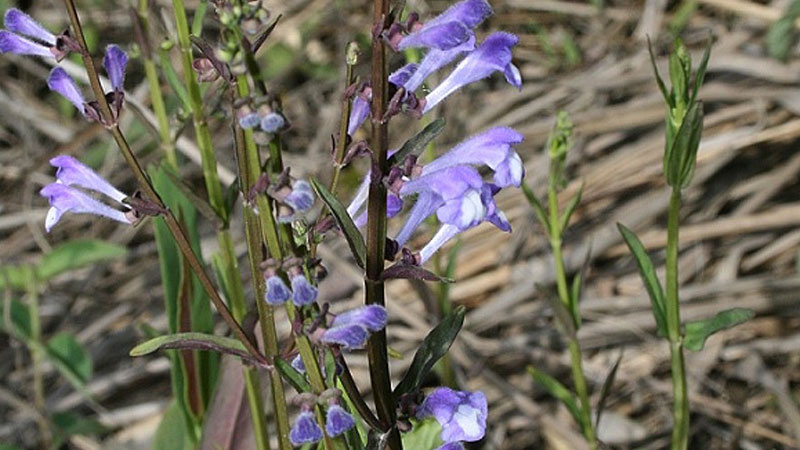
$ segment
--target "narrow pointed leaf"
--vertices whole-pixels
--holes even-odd
[[[707,70],[708,62],[710,58],[710,54],[712,43],[711,38],[709,38],[700,64],[697,69],[695,77],[694,85],[692,94],[689,105],[693,104],[697,98],[698,93],[701,86],[704,80],[705,75]]]
[[[165,335],[157,337],[144,342],[136,346],[129,352],[130,356],[136,357],[146,355],[159,350],[172,349],[185,349],[214,351],[229,354],[247,359],[251,359],[243,344],[235,339],[203,333],[191,332]]]
[[[316,193],[328,207],[344,235],[357,264],[362,268],[366,268],[366,246],[362,235],[349,215],[346,209],[332,193],[324,186],[312,178],[311,183]]]
[[[620,354],[612,367],[604,382],[600,392],[600,396],[597,404],[596,411],[595,428],[596,430],[601,420],[601,416],[604,410],[606,401],[613,385],[615,378],[623,356],[623,352],[621,350]]]
[[[651,301],[651,306],[657,326],[657,331],[659,335],[663,336],[667,335],[664,293],[652,262],[643,245],[636,235],[622,224],[618,223],[617,226],[624,240],[635,258],[641,277]]]
[[[30,313],[27,305],[16,299],[10,299],[10,302],[0,301],[0,330],[26,342],[32,340],[32,330],[30,318]],[[5,309],[6,305],[10,311],[6,313]]]
[[[703,130],[703,102],[696,102],[689,111],[685,120],[684,124],[690,123],[687,144],[687,146],[682,155],[680,169],[680,187],[685,189],[691,181],[696,167],[697,154]]]
[[[544,207],[530,187],[525,183],[523,182],[521,188],[528,202],[534,211],[537,218],[548,234],[551,234],[550,224],[548,219],[548,215]]]
[[[536,383],[537,383],[555,398],[561,401],[567,408],[577,423],[581,424],[580,413],[577,400],[570,390],[565,387],[561,382],[546,373],[542,372],[529,365],[528,371]]]
[[[667,90],[662,78],[660,76],[657,66],[651,43],[648,36],[648,49],[650,57],[651,64],[653,69],[657,84],[666,102],[670,107],[674,107],[673,101],[671,96]]]
[[[440,323],[426,336],[415,354],[411,365],[403,378],[394,390],[394,398],[398,398],[403,394],[413,392],[419,389],[425,377],[441,357],[445,355],[457,336],[463,324],[465,313],[465,307],[457,307],[453,312],[444,317]]]
[[[420,155],[429,143],[442,132],[445,122],[445,118],[440,118],[429,124],[421,131],[416,135],[404,143],[400,149],[389,158],[388,162],[389,168],[403,161],[408,155]]]
[[[684,346],[691,351],[698,351],[703,349],[706,340],[713,334],[745,322],[754,316],[754,311],[743,308],[733,308],[721,312],[712,318],[690,322],[685,325]]]
[[[580,202],[584,185],[582,182],[578,191],[570,200],[560,220],[560,226],[561,230],[566,229],[569,223],[571,217]]]
[[[299,372],[295,369],[287,362],[280,358],[275,358],[275,366],[282,378],[290,384],[298,393],[307,392],[311,392],[311,388],[304,375]]]

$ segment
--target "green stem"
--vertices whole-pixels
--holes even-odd
[[[164,152],[167,163],[177,171],[178,167],[178,162],[174,143],[171,138],[169,121],[161,88],[161,86],[149,41],[149,21],[148,12],[149,0],[139,0],[138,5],[137,14],[142,28],[141,33],[141,41],[143,63],[151,100],[152,106],[158,122],[158,128],[161,148]]]
[[[582,365],[582,354],[577,336],[577,326],[576,309],[573,303],[578,300],[571,298],[568,287],[565,267],[562,250],[562,232],[559,213],[557,193],[555,185],[551,183],[548,192],[548,198],[550,229],[550,240],[556,271],[557,290],[560,300],[572,318],[573,324],[569,324],[575,328],[575,332],[567,333],[568,343],[574,387],[580,403],[580,423],[582,431],[590,449],[594,450],[598,448],[596,433],[591,415],[591,405],[588,393],[587,383]]]
[[[373,91],[372,106],[372,140],[370,144],[375,162],[374,166],[376,171],[372,176],[376,181],[370,184],[368,200],[367,247],[367,254],[365,284],[365,303],[385,306],[385,295],[384,284],[381,278],[384,267],[386,232],[386,201],[387,191],[382,179],[387,172],[388,126],[383,120],[388,102],[388,88],[386,72],[387,61],[385,43],[378,33],[385,28],[389,12],[389,0],[374,0],[371,82]],[[378,417],[386,429],[390,431],[388,445],[393,450],[402,450],[402,443],[396,427],[396,407],[391,388],[391,380],[388,363],[386,329],[371,334],[367,347],[371,383]]]
[[[264,365],[267,361],[234,318],[215,288],[202,263],[194,252],[188,238],[172,212],[168,210],[163,201],[155,190],[117,124],[109,126],[112,135],[124,158],[129,166],[140,189],[146,198],[165,211],[163,217],[176,243],[222,318],[231,329],[236,338],[240,340],[251,355]],[[85,39],[79,17],[73,0],[64,0],[65,6],[68,12],[76,41],[82,48],[82,56],[93,93],[103,116],[108,123],[113,123],[111,109],[105,97],[94,62],[88,53]]]
[[[666,257],[666,315],[668,338],[670,342],[671,368],[673,391],[673,415],[674,423],[671,446],[671,450],[684,450],[688,449],[689,425],[689,407],[682,338],[680,327],[680,318],[678,288],[678,254],[679,232],[679,217],[681,201],[681,193],[679,188],[674,188],[669,202]]]
[[[189,26],[183,0],[173,0],[173,4],[178,41],[186,86],[192,110],[193,121],[198,147],[201,153],[203,174],[210,204],[224,222],[228,220],[228,213],[225,208],[221,185],[217,172],[217,162],[214,154],[213,145],[208,125],[203,110],[203,99],[192,64],[193,60]]]

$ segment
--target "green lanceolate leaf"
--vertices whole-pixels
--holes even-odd
[[[581,416],[577,400],[570,390],[565,387],[561,382],[549,375],[529,365],[528,371],[536,383],[540,385],[551,395],[562,402],[567,408],[577,423],[581,424]]]
[[[28,342],[32,337],[32,330],[30,318],[30,313],[27,305],[16,299],[11,299],[8,303],[4,302],[0,302],[0,312],[3,316],[0,316],[0,330],[12,335],[19,339]],[[8,307],[9,311],[4,310]]]
[[[363,236],[356,226],[345,208],[333,194],[324,186],[315,180],[311,179],[312,186],[319,197],[325,202],[343,233],[357,264],[362,268],[366,268],[366,247]]]
[[[58,412],[49,417],[55,428],[54,437],[54,448],[60,447],[70,436],[77,435],[91,436],[103,434],[108,431],[103,425],[96,421],[74,412]]]
[[[560,219],[560,227],[562,231],[567,228],[570,219],[575,210],[580,202],[584,185],[585,184],[581,183],[578,192],[572,197]]]
[[[243,344],[235,339],[203,333],[190,332],[167,335],[156,337],[142,343],[133,348],[129,353],[133,357],[143,356],[159,350],[174,349],[204,350],[237,356],[249,361],[253,359],[247,352]]]
[[[700,88],[704,80],[706,74],[712,43],[711,38],[709,38],[701,62],[696,71],[692,95],[689,103],[690,105],[695,103]]]
[[[283,379],[289,383],[298,393],[311,392],[311,388],[304,375],[299,372],[287,362],[280,358],[275,358],[274,364]]]
[[[179,405],[174,400],[166,410],[157,429],[153,438],[152,447],[153,450],[189,450],[194,447],[193,440],[187,433],[187,425],[185,422],[185,417]]]
[[[457,336],[462,326],[466,310],[463,306],[457,308],[451,313],[444,317],[440,323],[426,336],[415,354],[411,365],[403,378],[394,390],[394,398],[399,398],[402,394],[414,392],[419,388],[425,377],[441,357],[445,355]]]
[[[84,386],[91,378],[93,365],[90,354],[76,339],[73,335],[66,333],[59,333],[48,340],[46,347],[47,355],[57,369],[72,383],[77,386]]]
[[[674,107],[674,101],[669,93],[666,88],[665,84],[658,71],[651,43],[648,36],[648,48],[651,64],[653,69],[657,84],[663,96],[665,101],[670,108]]]
[[[524,194],[528,202],[534,211],[537,218],[547,233],[551,235],[550,225],[547,212],[542,204],[536,196],[532,189],[524,181],[521,186]]]
[[[770,28],[766,37],[766,43],[770,56],[783,62],[787,61],[792,47],[797,37],[797,33],[795,30],[795,22],[800,15],[800,0],[795,0],[789,6],[781,18],[774,23]]]
[[[618,368],[619,368],[623,355],[621,350],[617,359],[611,369],[604,382],[600,392],[600,396],[598,401],[596,410],[595,429],[597,429],[600,423],[601,416],[605,408],[605,404],[614,382]]]
[[[388,163],[389,167],[393,166],[403,161],[408,155],[417,155],[421,154],[427,145],[442,132],[445,122],[445,118],[439,118],[426,126],[422,131],[404,143],[400,149],[389,158]]]
[[[655,268],[642,243],[634,233],[623,225],[618,223],[617,226],[624,240],[635,258],[641,277],[651,301],[651,306],[657,326],[657,333],[662,336],[667,336],[666,318],[664,294],[662,286],[656,274]]]
[[[103,261],[119,258],[125,255],[126,251],[124,247],[104,241],[80,239],[68,242],[58,246],[43,256],[36,268],[37,278],[41,281],[46,281],[55,276],[70,270],[73,270]]]
[[[745,322],[753,317],[755,313],[751,310],[742,308],[734,308],[720,312],[712,318],[689,322],[685,324],[684,342],[684,346],[691,351],[698,351],[703,349],[706,339],[715,333],[732,327]]]

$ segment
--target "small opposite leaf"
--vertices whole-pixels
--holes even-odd
[[[656,62],[651,43],[648,36],[648,49],[652,66],[656,80],[658,86],[666,102],[670,107],[674,107],[673,100],[671,96],[667,90],[665,85],[662,79],[659,74]]]
[[[345,208],[339,201],[326,187],[319,183],[315,179],[311,179],[312,186],[318,195],[328,207],[344,235],[357,264],[362,268],[366,268],[366,246],[362,235]]]
[[[604,382],[600,392],[600,397],[598,401],[596,410],[595,429],[600,425],[601,416],[604,410],[606,401],[613,385],[615,378],[623,356],[623,352],[621,351],[616,361]]]
[[[464,307],[460,306],[447,316],[426,336],[418,349],[408,370],[403,378],[393,391],[396,399],[406,393],[415,392],[421,385],[425,377],[440,358],[446,354],[461,329],[466,311]]]
[[[161,421],[153,437],[152,446],[152,450],[189,450],[193,449],[192,439],[187,433],[184,415],[176,401],[172,401],[162,417]]]
[[[692,104],[696,101],[698,92],[704,80],[707,69],[708,62],[710,57],[710,53],[712,44],[711,38],[709,37],[701,62],[696,71],[694,85],[692,95],[690,99],[690,104]]]
[[[59,371],[72,383],[78,386],[83,386],[90,380],[92,373],[92,361],[89,352],[77,341],[73,335],[66,333],[59,333],[50,339],[47,343],[46,347],[48,356]]]
[[[569,221],[576,208],[580,202],[582,196],[582,192],[584,187],[584,183],[581,183],[578,192],[572,197],[565,210],[560,220],[560,227],[562,231],[566,229],[569,223]]]
[[[431,141],[441,133],[445,124],[445,118],[439,118],[425,127],[422,131],[404,143],[402,147],[389,158],[387,166],[391,167],[403,161],[408,155],[419,155]]]
[[[27,306],[20,301],[15,299],[11,299],[8,305],[10,311],[7,315],[5,309],[6,302],[0,302],[0,330],[26,341],[30,340],[32,336],[32,331],[30,319],[30,314]],[[10,324],[5,321],[10,320]]]
[[[67,271],[76,269],[102,261],[119,258],[125,255],[126,249],[121,246],[98,240],[88,240],[82,239],[68,242],[58,246],[43,256],[36,268],[37,278],[41,281],[46,281],[57,275]]]
[[[651,301],[651,305],[656,323],[658,335],[667,336],[666,319],[664,293],[652,262],[643,245],[636,235],[622,224],[618,223],[617,226],[624,240],[635,258],[642,279]]]
[[[549,393],[554,397],[562,402],[568,409],[577,424],[581,424],[581,416],[577,401],[575,397],[570,390],[565,387],[561,382],[549,375],[536,369],[530,365],[527,370],[536,383],[540,385]]]
[[[304,375],[299,372],[287,362],[280,358],[275,358],[275,366],[282,378],[290,384],[298,393],[311,392],[311,388]]]
[[[450,283],[454,280],[448,278],[442,277],[420,266],[411,264],[397,263],[383,270],[381,277],[382,280],[397,279],[409,279]]]
[[[722,311],[712,318],[690,322],[685,324],[684,345],[688,350],[695,351],[702,350],[708,337],[719,331],[724,330],[745,322],[753,317],[755,313],[751,310],[742,308],[734,308],[728,310]]]

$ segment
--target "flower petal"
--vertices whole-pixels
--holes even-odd
[[[385,307],[378,305],[368,305],[358,308],[352,309],[337,315],[331,323],[331,327],[337,327],[353,325],[358,325],[370,331],[375,332],[385,328],[387,321],[387,313]]]
[[[418,195],[416,202],[412,208],[402,228],[395,238],[396,243],[401,247],[409,240],[416,229],[423,221],[437,210],[444,202],[440,196],[432,192],[423,192]]]
[[[420,264],[424,264],[435,252],[461,231],[457,226],[449,224],[443,224],[437,232],[425,246],[420,251]]]
[[[69,186],[79,186],[86,189],[101,193],[109,197],[122,204],[127,195],[117,189],[90,168],[71,156],[67,155],[61,155],[51,159],[50,164],[57,168],[56,177],[59,182]]]
[[[450,21],[429,25],[427,24],[419,30],[411,33],[401,39],[397,46],[398,50],[403,50],[409,48],[419,48],[419,47],[444,50],[454,47],[468,40],[472,35],[472,30],[463,23],[459,21]]]
[[[84,193],[76,189],[61,183],[50,183],[40,190],[41,195],[48,198],[51,208],[47,215],[45,225],[46,231],[49,232],[52,228],[60,219],[63,214],[67,212],[80,213],[87,213],[102,216],[124,223],[131,224],[125,213],[112,208],[98,201]]]
[[[128,61],[128,56],[119,46],[111,44],[107,46],[105,56],[103,60],[103,64],[110,81],[113,89],[118,91],[122,91],[124,82],[126,65]]]
[[[426,104],[422,112],[425,113],[434,107],[445,98],[463,86],[487,77],[496,71],[506,72],[508,66],[511,62],[511,48],[518,43],[518,38],[513,34],[502,32],[496,32],[488,36],[480,46],[461,61],[444,81],[431,92],[426,98]]]
[[[56,43],[56,37],[30,16],[20,10],[15,8],[11,8],[5,13],[4,20],[4,25],[9,31],[36,39],[53,47]]]
[[[41,56],[47,58],[55,58],[54,54],[50,50],[50,49],[44,46],[5,30],[0,30],[0,53],[10,53],[22,55],[28,55]]]
[[[314,415],[311,411],[302,411],[297,418],[289,433],[289,438],[293,445],[298,446],[305,444],[319,442],[323,437],[323,433],[316,421]]]
[[[269,304],[275,306],[285,303],[293,295],[285,283],[282,278],[276,275],[272,275],[266,278],[266,284],[265,301]]]
[[[48,85],[50,89],[60,94],[69,100],[81,113],[85,115],[85,101],[80,91],[71,77],[67,74],[65,70],[60,67],[57,67],[52,70],[48,79]]]
[[[488,409],[485,395],[479,391],[472,393],[464,391],[457,391],[444,387],[440,387],[427,396],[418,410],[417,417],[421,418],[432,416],[442,425],[442,441],[449,442],[465,441],[472,442],[482,439],[485,434]]]
[[[355,426],[355,419],[340,406],[335,404],[329,407],[326,416],[326,424],[325,428],[329,436],[334,437],[338,436]]]
[[[275,133],[285,128],[286,124],[286,119],[280,114],[275,112],[271,112],[263,117],[260,122],[260,126],[262,130],[268,133]]]
[[[353,136],[357,130],[370,114],[371,110],[370,102],[358,95],[356,95],[353,99],[348,125],[348,135]]]
[[[291,280],[293,295],[292,299],[294,304],[297,306],[305,306],[314,303],[318,294],[318,289],[314,286],[301,274],[294,275]]]
[[[412,92],[416,91],[425,80],[429,76],[453,61],[463,53],[475,50],[475,40],[474,35],[459,45],[443,50],[432,48],[425,55],[414,71],[402,85],[407,91]]]
[[[455,21],[461,22],[471,29],[476,27],[485,19],[493,13],[492,8],[486,0],[464,0],[453,5],[434,18],[425,23],[425,27],[436,25],[444,22]]]
[[[450,200],[462,196],[469,188],[478,189],[483,185],[483,181],[480,175],[474,168],[464,165],[459,165],[445,168],[435,172],[424,174],[417,178],[404,183],[399,193],[403,197],[412,194],[428,191],[436,193],[445,200]]]
[[[330,345],[337,345],[346,350],[363,348],[369,335],[368,330],[356,323],[351,325],[347,325],[329,328],[322,335],[320,339],[323,343]]]

